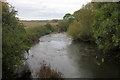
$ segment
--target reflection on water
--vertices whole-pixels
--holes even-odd
[[[34,46],[30,49],[28,58],[27,62],[32,72],[32,76],[35,78],[39,77],[37,75],[37,74],[41,67],[43,63],[51,67],[52,69],[58,71],[56,72],[61,72],[64,76],[66,78],[82,78],[87,77],[85,78],[100,77],[118,77],[120,76],[120,72],[119,67],[118,67],[115,65],[108,63],[107,63],[103,65],[99,66],[96,64],[95,55],[95,49],[93,45],[88,45],[90,44],[84,43],[72,42],[71,38],[67,37],[68,36],[64,33],[59,33],[61,34],[52,34],[44,36],[41,39],[40,37],[40,42],[36,45]]]
[[[80,73],[82,77],[86,77],[89,78],[87,77],[100,78],[106,78],[110,77],[108,78],[114,78],[112,77],[116,78],[120,76],[120,70],[118,66],[111,63],[105,63],[99,66],[96,64],[95,53],[94,46],[90,45],[87,43],[81,43],[75,42],[77,43],[73,43],[69,46],[68,50],[70,59],[71,57],[77,65],[76,66]]]

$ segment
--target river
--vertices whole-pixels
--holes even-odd
[[[30,69],[32,73],[32,77],[34,78],[38,78],[37,72],[38,73],[40,71],[40,67],[41,67],[43,63],[50,66],[53,69],[61,73],[62,73],[63,77],[66,78],[106,78],[116,78],[120,76],[120,70],[118,66],[111,63],[106,63],[102,65],[97,65],[96,62],[95,54],[96,52],[94,48],[94,45],[91,45],[87,43],[77,42],[72,42],[72,39],[67,36],[66,33],[59,33],[57,34],[51,34],[44,36],[40,38],[40,42],[32,47],[29,51],[29,53],[28,57],[27,62],[26,62]]]

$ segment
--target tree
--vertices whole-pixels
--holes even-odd
[[[101,7],[96,13],[95,19],[93,25],[94,37],[96,38],[96,42],[100,50],[101,49],[103,51],[104,55],[114,56],[118,57],[116,59],[120,58],[120,53],[119,55],[120,47],[120,34],[119,36],[120,30],[120,16],[119,18],[120,13],[119,8],[120,8],[120,4],[118,3],[107,3],[102,6]],[[116,53],[113,52],[116,51]]]
[[[20,23],[18,18],[16,17],[15,17],[17,13],[18,12],[14,10],[14,7],[13,7],[7,3],[6,2],[2,2],[2,30],[3,28],[2,35],[2,54],[3,52],[2,59],[2,75],[3,75],[2,77],[6,79],[7,78],[13,78],[14,76],[14,74],[20,64],[22,64],[22,60],[24,60],[24,54],[26,49],[28,49],[27,42],[26,32],[25,31],[22,24]]]
[[[74,19],[73,15],[72,15],[69,13],[65,14],[66,15],[62,18],[64,19],[58,22],[58,27],[61,31],[62,32],[68,31],[67,30],[70,24]]]
[[[52,25],[48,24],[45,25],[45,26],[49,31],[50,32],[54,32],[55,31]]]
[[[65,20],[68,20],[74,17],[69,13],[65,14],[66,15],[62,18]]]
[[[91,27],[94,17],[94,9],[93,11],[92,6],[89,2],[89,6],[88,4],[81,9],[77,11],[74,12],[73,17],[74,15],[74,19],[73,23],[71,23],[68,30],[68,34],[74,38],[75,39],[80,39],[85,41],[88,40],[86,41],[93,40],[90,38],[93,38],[92,33],[93,35],[92,31],[92,27]]]

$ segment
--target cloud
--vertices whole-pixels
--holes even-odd
[[[81,8],[83,4],[87,3],[85,2],[89,2],[92,0],[7,0],[7,2],[8,2],[12,5],[16,7],[14,8],[18,11],[18,15],[20,19],[25,19],[29,20],[33,19],[31,20],[40,19],[62,19],[62,17],[67,13],[69,13],[73,14],[73,12]]]

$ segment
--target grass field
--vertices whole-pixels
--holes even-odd
[[[47,22],[43,21],[45,22],[41,22],[33,21],[34,22],[30,21],[25,21],[27,22],[23,21],[21,22],[25,25],[24,29],[26,30],[27,36],[28,37],[30,46],[31,46],[35,43],[39,42],[39,38],[42,36],[47,35],[47,34],[55,32],[57,29],[56,25],[59,23],[55,22]],[[46,26],[46,24],[47,24],[47,25]]]
[[[59,23],[57,22],[43,22],[31,21],[20,21],[25,25],[23,26],[30,27],[43,26],[47,24],[56,25]]]

